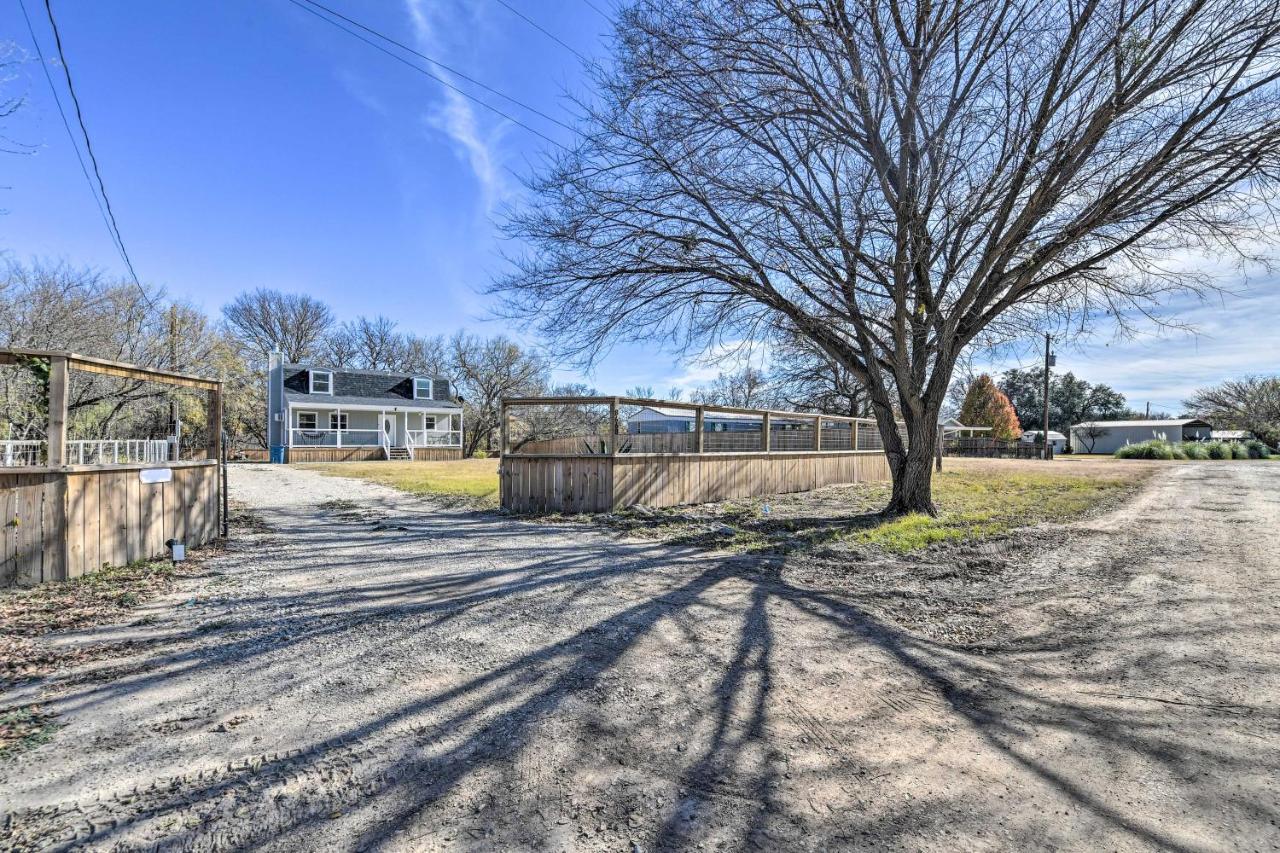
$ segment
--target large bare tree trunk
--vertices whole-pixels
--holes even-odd
[[[937,426],[936,418],[920,418],[908,425],[907,446],[905,451],[888,455],[892,478],[892,496],[884,512],[891,515],[918,513],[936,516],[937,510],[933,502],[931,489]]]

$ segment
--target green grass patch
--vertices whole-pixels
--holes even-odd
[[[1043,473],[997,465],[960,468],[933,475],[933,491],[938,517],[919,514],[887,518],[878,513],[891,496],[889,483],[836,486],[809,492],[708,505],[617,513],[604,519],[610,526],[676,543],[736,551],[784,551],[844,543],[904,554],[944,542],[975,541],[997,536],[1017,528],[1045,522],[1069,523],[1135,492],[1145,475],[1128,470],[1108,471],[1050,464]]]
[[[940,542],[989,538],[1016,528],[1046,522],[1067,522],[1082,517],[1098,505],[1133,491],[1137,484],[1130,474],[1076,476],[1071,474],[965,470],[943,472],[934,476],[934,498],[939,516],[911,515],[882,521],[851,535],[852,539],[899,553],[905,553]]]
[[[389,486],[408,493],[440,499],[450,503],[490,508],[498,505],[498,490],[497,459],[466,459],[450,461],[371,462],[312,464],[298,466],[332,476],[356,478]]]

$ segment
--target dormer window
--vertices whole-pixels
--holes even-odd
[[[414,399],[433,399],[432,388],[432,380],[428,378],[414,378]]]
[[[310,393],[315,394],[332,395],[332,371],[310,370]]]

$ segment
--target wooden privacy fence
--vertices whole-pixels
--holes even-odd
[[[221,382],[62,352],[10,349],[0,351],[0,364],[14,365],[39,360],[48,364],[48,422],[44,465],[0,467],[0,585],[36,583],[74,578],[107,566],[165,556],[171,539],[193,547],[211,542],[219,533],[221,498],[218,461],[221,445]],[[204,460],[87,465],[69,464],[66,432],[69,371],[75,370],[150,381],[207,391],[209,439]]]
[[[877,425],[870,419],[693,404],[624,397],[504,398],[501,415],[500,501],[505,510],[523,513],[610,511],[639,504],[660,507],[808,490],[828,485],[890,479]],[[549,431],[579,431],[572,435],[540,435],[534,418],[522,419],[518,413],[529,406],[544,414],[558,406],[582,416],[548,417]],[[608,409],[607,417],[590,415],[591,408]]]

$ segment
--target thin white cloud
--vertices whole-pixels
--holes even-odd
[[[458,92],[446,87],[440,87],[440,101],[431,108],[424,118],[428,127],[445,134],[454,144],[460,156],[468,165],[480,189],[483,212],[487,217],[512,192],[500,163],[499,146],[506,129],[506,122],[499,122],[488,130],[479,118],[474,104]],[[437,21],[447,21],[452,26],[474,33],[483,27],[475,5],[427,0],[406,0],[406,7],[413,25],[416,39],[422,51],[447,61],[450,52]],[[438,67],[432,67],[431,72],[455,85],[466,85]]]

